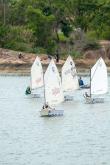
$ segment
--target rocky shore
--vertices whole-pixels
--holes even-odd
[[[5,49],[0,48],[0,75],[8,74],[9,75],[15,74],[16,75],[29,75],[32,64],[34,61],[36,57],[36,54],[20,52],[15,51],[11,50]],[[88,55],[87,53],[85,54],[87,55],[80,59],[74,59],[77,69],[78,73],[81,74],[87,74],[89,73],[89,69],[93,66],[96,61],[96,60],[98,57],[96,59],[96,55],[95,58],[92,53],[92,59],[88,51]],[[50,60],[47,55],[43,54],[37,55],[40,56],[44,71],[47,67]],[[60,60],[59,63],[56,63],[59,70],[60,71],[63,64],[64,64],[65,60],[64,58],[64,60]],[[110,72],[110,62],[109,58],[104,57],[108,68],[108,72]]]

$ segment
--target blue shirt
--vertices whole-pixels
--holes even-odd
[[[79,86],[80,86],[84,85],[83,80],[80,79],[79,82]]]

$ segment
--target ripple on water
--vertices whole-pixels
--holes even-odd
[[[0,101],[0,161],[0,165],[39,165],[110,165],[110,129],[109,125],[110,121],[110,109],[109,111],[110,103],[110,93],[106,96],[104,104],[88,105],[84,103],[83,95],[83,90],[77,92],[77,94],[74,94],[74,102],[68,102],[64,103],[60,106],[65,110],[64,116],[60,118],[41,118],[39,115],[39,111],[41,108],[43,103],[43,99],[33,99],[25,97],[24,93],[25,89],[29,83],[29,77],[15,77],[9,76],[3,77],[3,75],[0,79],[0,94],[1,92]],[[84,79],[88,81],[88,76]]]

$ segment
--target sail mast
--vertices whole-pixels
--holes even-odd
[[[30,84],[31,90],[33,90],[32,87],[32,74],[30,77]]]
[[[46,105],[46,98],[45,89],[45,85],[44,76],[43,76],[44,88],[44,102]]]
[[[90,98],[91,96],[91,67],[90,69]]]

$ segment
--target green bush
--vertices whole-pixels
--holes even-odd
[[[96,40],[97,39],[97,35],[96,31],[88,31],[86,34],[86,38],[89,40]]]
[[[109,27],[105,27],[99,30],[98,28],[96,31],[88,31],[86,34],[87,39],[90,40],[95,40],[99,39],[110,40],[110,28]]]
[[[110,29],[108,30],[103,31],[101,35],[102,37],[102,39],[106,40],[110,40]]]
[[[34,38],[34,37],[31,30],[30,30],[23,26],[11,26],[10,29],[10,39],[12,39],[13,41],[13,39],[17,41],[17,42],[21,42],[30,43]]]
[[[69,40],[68,39],[66,36],[65,37],[63,33],[59,33],[59,38],[61,42],[65,42]]]
[[[72,50],[70,54],[73,58],[77,58],[81,57],[81,52],[80,51]]]
[[[24,28],[26,27],[20,26],[12,26],[8,27],[0,26],[0,46],[6,48],[15,50],[19,51],[32,52],[34,51],[33,47],[34,43],[34,37],[31,30]]]
[[[30,46],[31,45],[23,42],[18,42],[13,40],[5,44],[4,48],[12,49],[18,51],[31,52],[33,52],[33,48]]]
[[[56,50],[57,46],[55,40],[50,39],[48,42],[47,49],[46,47],[47,53],[48,54],[55,55]]]
[[[47,51],[43,48],[41,47],[34,47],[33,49],[33,53],[39,54],[42,53],[40,54],[45,54],[46,52]]]
[[[1,23],[0,24],[0,47],[4,47],[6,42],[7,42],[7,38],[8,39],[7,37],[9,32],[9,27],[4,25]]]

